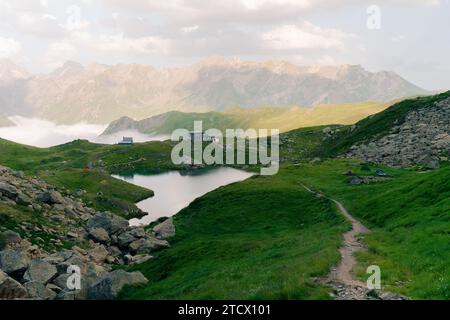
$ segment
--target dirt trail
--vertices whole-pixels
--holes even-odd
[[[371,231],[363,225],[351,215],[345,207],[338,201],[328,197],[321,193],[315,192],[306,186],[302,185],[306,190],[318,196],[324,197],[334,202],[341,213],[352,225],[352,229],[344,234],[343,238],[344,238],[343,244],[340,250],[341,256],[341,260],[338,266],[333,268],[328,276],[320,282],[333,286],[336,294],[335,298],[339,300],[363,300],[367,299],[367,294],[368,290],[365,283],[362,282],[353,278],[352,271],[356,264],[356,260],[354,256],[355,252],[366,249],[358,237],[358,236],[366,234]]]

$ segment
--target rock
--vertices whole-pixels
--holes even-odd
[[[130,232],[127,232],[120,234],[117,239],[117,241],[120,247],[124,248],[128,247],[129,244],[137,240]]]
[[[6,196],[6,197],[14,200],[18,194],[17,188],[13,186],[8,183],[0,181],[0,193]]]
[[[56,293],[50,289],[46,287],[43,283],[35,281],[31,281],[24,284],[24,288],[26,289],[28,296],[28,298],[34,299],[45,300],[51,300],[55,299],[56,295]]]
[[[74,232],[68,232],[66,235],[67,237],[72,239],[76,239],[80,238],[79,234],[78,234]]]
[[[170,246],[168,242],[167,241],[154,238],[149,238],[145,239],[141,239],[137,240],[130,244],[129,248],[131,252],[135,253],[136,254],[146,254],[151,253],[159,249],[166,248]]]
[[[129,273],[123,270],[117,270],[108,274],[93,284],[88,290],[87,298],[90,300],[111,300],[117,297],[118,293],[122,290],[125,285],[130,285],[145,284],[149,281],[139,272]]]
[[[129,255],[125,255],[124,258],[126,264],[131,265],[140,264],[150,260],[153,259],[153,256],[147,255],[139,255],[135,256]]]
[[[25,288],[18,282],[9,276],[1,270],[0,271],[0,300],[4,299],[8,300],[17,299],[22,299],[26,297],[27,296],[27,292]]]
[[[24,271],[26,270],[30,262],[26,254],[20,251],[8,249],[0,252],[0,269],[7,273],[7,274],[11,274]]]
[[[383,300],[406,300],[406,298],[400,295],[395,294],[388,292],[382,292],[379,296],[380,299]]]
[[[40,193],[39,199],[41,202],[52,205],[53,204],[64,204],[65,202],[64,198],[62,196],[59,192],[55,191],[46,191],[41,194]]]
[[[107,231],[105,229],[101,228],[93,228],[89,230],[89,235],[94,241],[105,244],[110,243],[110,238]]]
[[[173,223],[173,218],[169,218],[160,224],[154,227],[153,230],[155,233],[158,239],[162,239],[164,240],[172,237],[175,236],[175,227]]]
[[[32,199],[26,195],[22,193],[19,193],[17,196],[16,202],[20,205],[22,205],[27,206],[32,204]]]
[[[101,263],[105,262],[106,258],[108,257],[109,253],[104,246],[100,245],[98,246],[97,246],[92,249],[88,250],[88,253],[92,260],[97,263]]]
[[[0,234],[0,238],[4,240],[4,242],[5,246],[10,247],[15,246],[20,244],[22,240],[21,236],[18,233],[8,230],[6,231],[5,231]]]
[[[356,176],[352,177],[352,178],[348,180],[348,183],[352,185],[360,185],[364,183],[363,179],[359,178],[361,177]]]
[[[138,239],[141,238],[145,238],[147,235],[147,233],[143,227],[136,227],[129,231],[130,234],[134,237]]]
[[[123,218],[112,214],[108,212],[101,213],[97,213],[95,216],[88,220],[87,225],[87,229],[90,230],[94,228],[102,228],[107,231],[109,235],[111,235],[125,230],[129,226],[129,222]]]
[[[53,265],[45,261],[41,260],[33,260],[30,265],[30,266],[24,275],[24,279],[28,281],[36,281],[41,283],[46,284],[51,280],[57,275],[57,268]]]

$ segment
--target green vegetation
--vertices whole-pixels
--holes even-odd
[[[413,298],[424,299],[450,299],[450,291],[450,166],[435,171],[424,173],[401,169],[383,168],[393,179],[368,185],[352,186],[347,183],[348,177],[342,174],[350,170],[361,175],[372,175],[379,166],[370,166],[371,172],[364,171],[364,167],[355,161],[334,160],[315,165],[305,165],[289,170],[297,171],[304,183],[343,202],[349,211],[371,229],[372,233],[366,236],[365,241],[369,251],[359,254],[359,267],[356,274],[363,279],[368,265],[377,265],[381,266],[383,286],[388,290],[400,293]]]
[[[69,191],[83,190],[87,192],[83,196],[85,201],[98,210],[108,210],[129,217],[133,217],[140,213],[134,203],[152,196],[152,191],[120,181],[111,177],[109,174],[127,171],[173,168],[169,156],[171,148],[170,143],[158,142],[139,144],[132,146],[102,145],[90,143],[86,141],[76,141],[56,147],[42,149],[18,144],[0,139],[0,163],[16,170],[21,170],[30,175],[38,175],[50,183],[62,189],[69,189]]]
[[[334,157],[348,150],[352,145],[364,142],[387,133],[395,126],[403,123],[408,112],[422,108],[430,107],[436,102],[450,97],[450,91],[437,95],[417,98],[405,100],[395,104],[384,111],[366,118],[358,122],[355,127],[342,128],[342,130],[331,139],[326,140],[318,149],[315,155],[326,157]]]
[[[197,200],[177,215],[175,219],[177,234],[170,249],[156,253],[156,259],[133,268],[142,271],[150,280],[149,285],[139,288],[130,288],[123,293],[122,298],[156,299],[327,299],[329,289],[316,284],[312,278],[327,274],[331,266],[339,260],[338,248],[341,242],[342,233],[350,227],[338,213],[334,205],[328,200],[316,197],[305,191],[298,183],[300,176],[287,171],[283,171],[272,177],[254,177],[246,181],[221,188]]]
[[[125,288],[121,297],[125,299],[328,299],[329,289],[316,284],[314,278],[327,274],[331,266],[339,260],[338,248],[342,240],[342,235],[349,227],[330,201],[310,194],[301,187],[302,183],[342,202],[351,213],[373,231],[363,239],[369,250],[358,254],[357,278],[364,279],[367,265],[380,265],[382,273],[382,284],[385,289],[418,299],[450,299],[450,167],[444,163],[441,169],[428,172],[419,172],[412,169],[396,169],[334,158],[353,144],[369,140],[387,132],[394,126],[402,123],[408,111],[428,106],[450,96],[449,92],[436,96],[404,100],[383,112],[361,121],[353,128],[346,126],[330,126],[338,131],[330,139],[323,131],[324,127],[315,127],[295,130],[281,135],[281,160],[283,165],[278,175],[270,177],[254,177],[246,181],[221,188],[198,199],[175,217],[177,235],[171,241],[172,248],[155,253],[155,259],[130,269],[142,271],[150,281],[148,285],[137,288]],[[100,210],[109,210],[120,214],[133,212],[135,202],[151,195],[150,191],[111,178],[110,173],[183,169],[172,165],[170,161],[171,142],[151,142],[127,147],[100,145],[79,141],[48,149],[38,149],[0,140],[0,163],[32,175],[38,175],[61,188],[86,190],[85,200]],[[18,219],[27,219],[27,208],[13,208],[0,206],[0,225],[14,229]],[[349,177],[343,174],[350,171],[362,176],[374,175],[380,167],[390,176],[384,181],[356,186],[348,184]],[[218,120],[209,114],[211,124]],[[243,120],[247,111],[241,110]]]
[[[137,129],[143,133],[150,134],[171,134],[175,129],[184,128],[192,131],[194,121],[203,121],[203,129],[215,128],[223,131],[227,129],[240,128],[244,129],[253,128],[265,128],[269,129],[274,128],[278,129],[282,132],[287,132],[294,129],[333,124],[350,125],[370,115],[380,112],[389,107],[390,103],[364,102],[362,103],[336,105],[321,105],[311,108],[294,107],[278,108],[269,108],[271,107],[253,109],[231,108],[221,112],[193,113],[186,113],[175,111],[166,113],[137,123]],[[110,134],[122,129],[121,127],[115,129],[114,124],[104,132]]]

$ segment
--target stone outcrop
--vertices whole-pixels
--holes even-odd
[[[98,212],[84,205],[78,194],[73,194],[63,190],[59,190],[39,179],[26,177],[23,173],[0,166],[0,202],[20,212],[28,211],[43,224],[22,222],[12,231],[0,225],[0,299],[77,300],[88,299],[114,299],[118,293],[125,285],[144,284],[148,280],[139,272],[112,271],[114,265],[133,265],[151,260],[154,251],[169,247],[169,243],[165,239],[174,235],[175,229],[172,222],[168,220],[155,228],[154,232],[143,228],[130,226],[127,220],[109,212]],[[73,277],[79,270],[80,288],[69,285],[76,283]],[[30,237],[36,233],[45,235],[46,240]],[[63,243],[67,244],[69,240],[73,245],[71,249],[63,249]],[[35,242],[44,244],[53,249],[45,250]]]
[[[362,159],[369,162],[380,163],[395,167],[419,165],[430,169],[439,168],[439,160],[447,160],[450,155],[450,99],[445,99],[431,106],[412,111],[407,114],[404,123],[394,126],[388,134],[363,144],[352,146],[346,157]]]

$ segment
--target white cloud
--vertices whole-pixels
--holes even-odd
[[[22,48],[21,44],[17,41],[13,39],[6,38],[0,37],[0,58],[5,58],[12,59],[16,60],[20,55],[22,52]]]
[[[73,59],[77,56],[77,52],[78,52],[76,48],[70,44],[65,42],[61,42],[59,43],[54,43],[49,46],[45,55],[44,59],[47,66],[52,69],[57,68],[63,65],[67,61]]]
[[[310,49],[337,49],[342,50],[345,46],[345,40],[354,37],[353,35],[345,33],[336,29],[327,29],[316,26],[308,22],[304,22],[301,26],[293,25],[284,25],[262,34],[262,39],[269,48],[277,50],[287,50]]]
[[[159,37],[139,37],[135,38],[127,37],[122,33],[111,35],[102,35],[96,36],[86,32],[75,32],[69,42],[73,43],[76,46],[100,52],[104,52],[112,54],[120,53],[127,54],[153,54],[151,53],[165,54],[169,52],[170,41]]]

